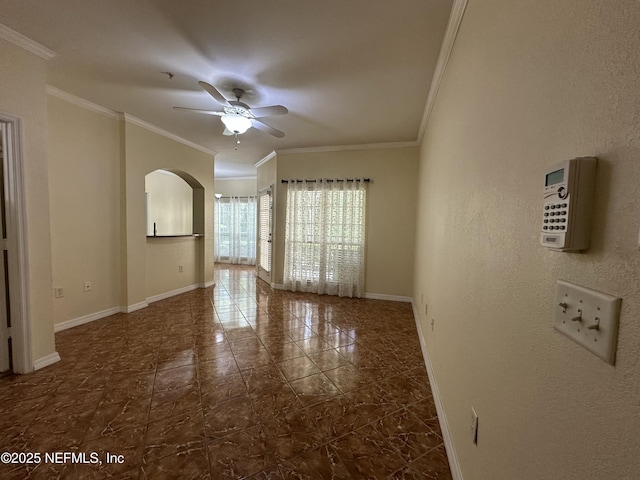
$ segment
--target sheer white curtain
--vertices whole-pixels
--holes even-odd
[[[216,199],[214,253],[216,262],[238,264],[254,265],[256,261],[257,202],[257,196],[247,197],[225,197]]]
[[[301,291],[352,297],[359,297],[363,294],[364,282],[366,184],[364,180],[343,181],[335,180],[318,180],[314,182],[303,182],[292,180],[288,182],[287,197],[284,274],[285,288],[295,291]]]

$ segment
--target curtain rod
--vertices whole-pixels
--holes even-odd
[[[318,180],[312,179],[313,180],[306,179],[308,180],[286,180],[284,179],[280,181],[283,183],[288,183],[292,182],[301,183],[305,182],[308,183],[317,183]],[[359,180],[357,179],[325,179],[326,182],[331,183],[335,181],[338,182],[344,182],[342,181],[351,182]],[[363,181],[369,184],[370,180],[371,179],[367,178],[364,178]]]
[[[256,198],[257,196],[258,195],[253,195],[245,196],[247,195],[240,196],[236,196],[230,195],[232,196],[225,195],[223,195],[219,197],[215,197],[216,199],[231,198],[247,199],[252,198]]]

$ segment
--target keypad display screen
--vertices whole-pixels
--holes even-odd
[[[563,181],[564,177],[564,169],[560,169],[546,175],[546,177],[545,186],[549,186],[554,185]]]

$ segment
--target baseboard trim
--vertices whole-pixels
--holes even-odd
[[[362,298],[388,301],[392,301],[410,303],[412,302],[412,298],[410,297],[394,295],[381,294],[369,293],[365,293]],[[287,290],[284,284],[279,284],[271,283],[271,287],[276,290]]]
[[[413,302],[411,297],[393,295],[381,294],[369,293],[365,293],[364,298],[369,299],[400,302],[409,303]]]
[[[50,354],[35,360],[33,364],[34,370],[39,370],[55,363],[61,360],[61,358],[57,351]]]
[[[144,308],[148,307],[149,305],[147,301],[143,301],[138,303],[127,306],[125,306],[121,307],[121,312],[124,313],[131,313]]]
[[[439,422],[441,429],[453,480],[463,480],[462,472],[450,432],[447,419],[441,399],[435,376],[426,345],[422,330],[420,325],[419,318],[415,303],[411,300],[413,312],[422,352],[426,367],[437,413]]]
[[[202,283],[198,285],[200,289],[201,288],[205,288],[214,287],[216,286],[216,282],[214,281],[210,281],[208,282]]]
[[[147,298],[145,303],[149,304],[172,297],[178,295],[192,291],[202,287],[201,284],[194,284],[183,287]]]
[[[58,332],[84,324],[92,322],[112,315],[120,312],[123,310],[119,307],[114,307],[109,309],[108,309],[97,312],[58,323],[54,325],[54,332]]]

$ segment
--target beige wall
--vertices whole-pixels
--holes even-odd
[[[365,275],[365,293],[370,294],[410,297],[412,293],[417,182],[418,147],[368,150],[349,150],[325,152],[286,154],[278,154],[277,160],[276,205],[276,217],[284,220],[286,216],[286,186],[281,183],[283,179],[343,178],[366,177],[371,179],[368,189],[366,226],[367,240]],[[283,272],[285,222],[276,222],[274,275],[274,282],[281,285]]]
[[[145,178],[147,235],[154,236],[154,223],[156,235],[189,235],[194,233],[193,226],[193,189],[188,183],[176,174],[163,170],[157,170],[147,174]]]
[[[420,162],[418,224],[414,298],[455,447],[465,480],[569,480],[636,479],[640,470],[640,322],[640,254],[638,247],[640,208],[640,96],[640,9],[637,1],[544,1],[470,0],[422,145]],[[599,157],[591,250],[581,254],[554,253],[539,245],[542,178],[548,165],[585,154]],[[565,279],[623,298],[616,367],[612,367],[552,329],[556,279]],[[474,446],[468,431],[472,405],[479,415],[479,444]],[[430,308],[426,317],[422,295]]]
[[[120,204],[119,129],[117,118],[83,108],[48,94],[47,99],[51,213],[51,233],[53,276],[53,286],[64,288],[64,297],[54,299],[54,322],[58,323],[120,306]],[[85,293],[83,284],[87,281],[92,282],[92,290]]]
[[[235,179],[217,179],[215,181],[215,193],[225,196],[255,196],[257,193],[257,178]]]
[[[125,145],[122,162],[126,171],[124,194],[126,199],[126,217],[123,223],[124,233],[123,244],[126,279],[123,295],[123,304],[130,309],[145,303],[147,298],[167,293],[167,285],[171,285],[178,289],[198,284],[203,285],[213,282],[213,211],[214,161],[212,156],[146,129],[122,118]],[[171,239],[146,239],[145,204],[145,175],[158,169],[176,169],[188,173],[204,187],[204,236],[173,243],[177,251],[172,255],[165,255],[167,246]],[[196,269],[179,271],[176,259],[191,258],[195,247],[197,254]],[[166,272],[167,277],[158,277],[157,271]],[[147,264],[147,259],[154,261],[153,265]]]
[[[27,236],[23,247],[27,257],[28,264],[24,280],[28,307],[26,322],[30,324],[31,336],[31,352],[32,360],[40,359],[55,352],[53,328],[51,268],[51,245],[49,211],[49,195],[47,153],[47,127],[45,86],[46,76],[44,60],[0,38],[0,111],[11,116],[19,118],[21,130],[20,149],[23,170],[26,232]]]

